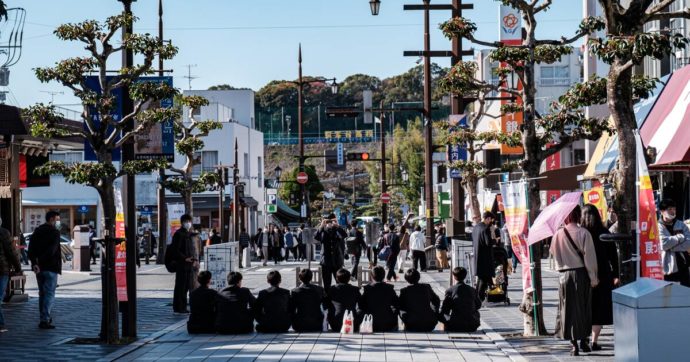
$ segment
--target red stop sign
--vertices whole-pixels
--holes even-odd
[[[391,199],[390,195],[387,193],[382,193],[381,196],[381,202],[385,204],[386,204],[390,203]]]
[[[299,172],[297,176],[297,182],[300,184],[306,184],[308,180],[308,176],[306,172]]]

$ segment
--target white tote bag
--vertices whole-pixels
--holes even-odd
[[[347,310],[344,315],[341,330],[341,334],[353,334],[354,332],[354,319],[352,311],[348,310]]]
[[[366,314],[368,315],[365,315],[359,329],[360,334],[372,334],[373,332],[373,316],[370,314]]]

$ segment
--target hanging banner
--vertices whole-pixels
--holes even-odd
[[[600,186],[596,186],[589,190],[584,191],[583,196],[585,204],[591,204],[597,207],[598,210],[602,219],[605,223],[607,220],[607,205],[605,197],[604,188]]]
[[[177,230],[181,228],[181,224],[180,220],[181,216],[185,214],[185,206],[182,204],[170,204],[167,206],[168,210],[168,236],[167,244],[169,245],[172,241],[172,237]]]
[[[151,159],[164,160],[170,162],[174,162],[174,138],[173,119],[155,125],[149,128],[148,132],[143,132],[134,136],[135,151],[135,160],[147,160]],[[149,109],[160,108],[173,108],[173,98],[168,98],[155,102],[149,102],[144,104],[142,111]],[[173,86],[173,77],[169,76],[162,77],[142,77],[137,80],[138,83],[144,82],[153,83],[165,83],[171,87]]]
[[[639,251],[639,264],[640,276],[655,279],[663,280],[663,273],[659,248],[660,244],[658,226],[656,205],[654,199],[653,190],[647,166],[644,155],[644,150],[639,133],[636,132],[635,136],[637,145],[637,158],[638,192],[637,212],[638,218],[637,232]]]
[[[123,302],[128,302],[127,293],[126,264],[126,242],[122,242],[116,245],[115,270],[116,281],[117,297],[118,301]]]
[[[116,211],[115,224],[115,238],[121,239],[125,239],[125,224],[124,209],[122,201],[122,195],[120,187],[115,187],[114,190]]]
[[[522,17],[519,11],[511,6],[499,5],[499,41],[504,44],[509,45],[522,45],[522,30],[521,21]],[[519,130],[523,122],[523,112],[515,112],[501,115],[501,130],[503,133],[510,134]],[[500,150],[501,155],[519,155],[523,154],[523,150],[521,146],[511,147],[501,143]],[[523,86],[521,82],[517,79],[517,74],[511,73],[506,80],[505,87],[515,87],[519,90],[522,90]],[[510,103],[523,104],[522,98],[513,100],[503,99],[500,101],[501,105]],[[507,98],[513,96],[509,93],[501,92],[500,96]],[[501,63],[500,67],[506,67],[507,63]]]
[[[530,268],[526,266],[530,266],[529,248],[526,241],[528,229],[528,219],[526,185],[526,181],[515,181],[517,182],[501,183],[500,186],[504,209],[506,224],[510,238],[513,251],[517,256],[520,262],[523,266],[522,273],[523,290],[527,292],[532,291]]]

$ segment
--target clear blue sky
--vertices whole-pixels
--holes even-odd
[[[180,50],[179,55],[166,64],[166,69],[174,69],[175,85],[187,90],[187,64],[194,64],[192,88],[204,89],[212,85],[225,83],[257,90],[269,81],[276,79],[293,79],[297,77],[297,46],[302,42],[304,75],[319,75],[341,79],[354,73],[365,73],[383,78],[403,72],[414,65],[416,59],[403,57],[402,50],[421,50],[423,43],[423,14],[419,11],[403,11],[402,4],[422,2],[418,0],[383,0],[379,17],[370,16],[368,0],[164,0],[165,39],[171,39]],[[40,91],[65,91],[64,95],[55,95],[55,104],[76,103],[63,87],[55,83],[43,84],[36,80],[32,68],[52,65],[63,58],[85,54],[79,43],[62,43],[51,32],[61,23],[91,19],[102,20],[122,10],[121,3],[115,0],[63,0],[59,1],[5,0],[9,7],[21,6],[27,10],[23,57],[11,70],[8,103],[24,107],[37,102],[50,102],[51,95]],[[555,0],[552,9],[541,18],[539,35],[556,38],[573,34],[582,16],[582,3],[577,0]],[[465,14],[478,24],[480,38],[494,40],[498,35],[498,3],[493,0],[474,0],[475,8]],[[135,32],[157,33],[157,0],[140,0],[134,3],[133,10],[139,21],[135,25]],[[450,17],[449,11],[432,12],[432,50],[448,50],[451,46],[438,29],[438,24]],[[440,65],[449,66],[449,59],[435,59]],[[450,0],[432,0],[432,3],[450,3]]]

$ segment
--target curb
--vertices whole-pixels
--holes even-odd
[[[185,319],[172,324],[165,328],[159,331],[154,333],[147,337],[133,342],[124,347],[117,350],[109,354],[104,357],[97,360],[99,362],[108,362],[116,360],[134,352],[144,345],[154,341],[158,339],[166,334],[175,330],[187,324],[187,320]]]
[[[482,320],[480,327],[491,342],[495,344],[498,349],[514,362],[524,362],[529,361],[524,357],[502,336],[484,322]],[[442,296],[445,292],[445,288],[441,284],[441,282],[437,281],[430,277],[426,276],[429,280],[431,284],[435,284],[436,290],[440,291]],[[425,279],[425,274],[422,272],[422,278]]]

